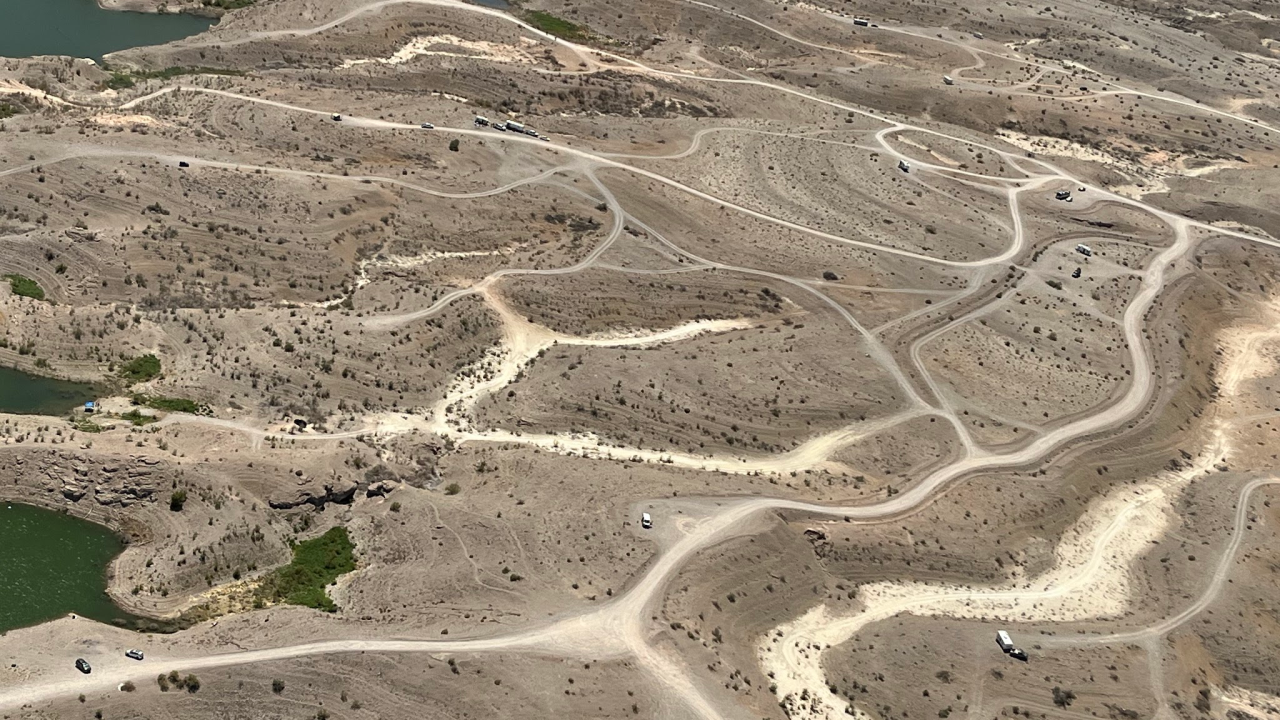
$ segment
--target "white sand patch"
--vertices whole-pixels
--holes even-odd
[[[12,79],[0,79],[0,95],[7,94],[15,94],[28,96],[35,99],[57,105],[68,105],[65,101],[42,90],[37,89]]]
[[[1172,174],[1169,169],[1155,164],[1144,165],[1113,155],[1102,150],[1059,138],[1027,135],[1006,130],[998,130],[997,135],[1004,141],[1028,152],[1103,164],[1135,178],[1142,178],[1145,184],[1140,186],[1135,183],[1110,187],[1110,191],[1136,199],[1146,194],[1165,192],[1168,188],[1161,178]]]
[[[151,127],[171,127],[170,123],[161,121],[152,116],[143,114],[130,114],[102,113],[90,117],[91,122],[108,127],[130,127],[140,125]]]
[[[439,56],[478,59],[507,63],[534,64],[535,60],[528,52],[512,46],[484,41],[469,41],[453,35],[446,34],[420,37],[412,39],[389,57],[381,58],[362,58],[345,60],[337,69],[348,69],[355,66],[367,64],[400,65],[411,61],[421,56]]]
[[[1280,720],[1280,698],[1269,694],[1234,686],[1232,687],[1214,688],[1213,696],[1216,703],[1228,710],[1235,710],[1243,712],[1250,716],[1264,720]]]

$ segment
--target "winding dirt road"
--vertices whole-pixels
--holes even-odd
[[[291,440],[333,440],[380,432],[432,431],[466,441],[534,445],[576,454],[641,459],[693,468],[742,472],[777,472],[822,466],[837,449],[911,418],[934,413],[955,426],[966,450],[959,460],[940,468],[904,492],[874,505],[828,506],[771,498],[705,500],[703,516],[685,526],[678,541],[658,555],[625,593],[595,610],[561,617],[539,627],[494,637],[446,640],[344,640],[196,656],[153,654],[144,662],[109,661],[98,665],[92,675],[40,680],[0,690],[0,708],[8,709],[90,690],[109,690],[125,680],[139,680],[175,666],[195,670],[330,654],[359,652],[476,653],[515,652],[586,658],[631,657],[701,718],[739,716],[739,709],[716,707],[679,659],[667,656],[650,642],[650,617],[672,577],[696,554],[727,539],[767,512],[785,510],[871,521],[904,514],[924,505],[945,485],[979,471],[1029,465],[1066,444],[1132,420],[1151,399],[1154,378],[1142,321],[1179,263],[1194,249],[1193,228],[1278,247],[1274,240],[1194,221],[1094,187],[1090,195],[1145,211],[1167,223],[1175,239],[1140,272],[1141,285],[1121,318],[1132,371],[1131,382],[1116,401],[1008,453],[992,454],[975,445],[925,369],[918,350],[941,333],[926,334],[911,347],[911,362],[938,404],[929,404],[873,333],[814,281],[698,257],[640,224],[675,253],[703,267],[768,277],[792,284],[829,304],[868,344],[869,354],[893,376],[909,401],[897,413],[813,439],[793,451],[769,458],[712,458],[605,446],[598,438],[515,434],[472,430],[466,416],[479,398],[510,383],[532,356],[552,343],[621,345],[679,341],[702,332],[730,332],[746,326],[746,321],[695,324],[629,337],[574,338],[551,333],[508,311],[492,289],[501,278],[519,273],[568,274],[594,265],[619,235],[630,216],[594,171],[611,168],[661,183],[680,192],[752,218],[843,245],[975,273],[1007,263],[1027,249],[1018,194],[1054,182],[1083,183],[1043,160],[1032,163],[1044,171],[1017,178],[984,175],[923,162],[894,148],[893,136],[907,130],[937,135],[988,150],[1021,170],[1025,159],[1007,151],[895,120],[865,109],[751,77],[707,77],[649,67],[634,59],[556,39],[505,13],[452,0],[380,0],[313,28],[260,32],[232,41],[209,40],[222,46],[325,32],[363,14],[406,3],[447,7],[510,21],[548,42],[567,47],[592,66],[602,57],[627,70],[692,81],[755,86],[858,114],[886,124],[873,138],[887,154],[910,161],[919,170],[1007,192],[1011,233],[1008,245],[990,257],[960,262],[847,238],[791,222],[701,191],[662,174],[621,162],[634,156],[604,154],[515,135],[498,135],[473,128],[439,128],[435,131],[526,145],[531,151],[570,159],[534,176],[478,193],[454,193],[382,176],[355,178],[183,156],[194,164],[230,170],[249,170],[345,181],[366,179],[448,198],[484,197],[571,172],[582,173],[609,206],[615,223],[602,243],[575,265],[549,270],[501,269],[470,288],[454,290],[423,310],[367,319],[370,327],[395,327],[434,315],[462,296],[482,295],[503,321],[504,340],[482,382],[452,387],[445,400],[423,417],[404,415],[373,419],[368,430],[291,436]],[[857,618],[829,622],[823,615],[798,619],[787,640],[824,646],[847,638],[873,619],[935,607],[939,612],[958,613],[956,602],[1044,602],[1069,597],[1105,576],[1108,582],[1123,576],[1128,564],[1108,562],[1105,553],[1145,504],[1117,509],[1103,502],[1086,561],[1067,567],[1073,574],[1036,587],[884,595],[883,602]],[[1205,593],[1185,611],[1144,629],[1090,638],[1072,638],[1072,642],[1136,642],[1163,635],[1207,607],[1221,589],[1243,537],[1250,493],[1280,480],[1257,479],[1241,490],[1233,536]],[[293,112],[326,115],[330,112],[209,88],[175,85],[126,102],[119,109],[135,109],[170,92],[205,93]],[[795,688],[826,687],[814,656],[783,649],[777,668],[792,675]],[[174,414],[160,424],[198,422],[243,431],[260,442],[272,434],[242,423]],[[416,126],[348,115],[343,123],[370,129],[416,130]],[[127,152],[85,146],[39,164]],[[828,49],[736,13],[721,11],[798,43]],[[705,133],[734,130],[710,127],[696,134],[689,149],[668,157],[685,157],[697,151]],[[1196,109],[1263,127],[1258,121],[1197,105]],[[1183,105],[1178,99],[1118,88],[1110,92],[1134,94]],[[0,175],[30,170],[29,165],[0,170]],[[1157,504],[1163,490],[1156,488],[1149,501]],[[1064,70],[1037,63],[1043,73]],[[178,157],[151,155],[175,163]]]

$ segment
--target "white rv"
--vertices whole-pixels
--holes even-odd
[[[1011,638],[1007,631],[1001,630],[996,633],[996,641],[1002,651],[1007,653],[1014,649],[1015,647]]]

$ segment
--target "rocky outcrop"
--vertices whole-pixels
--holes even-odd
[[[38,451],[29,453],[18,453],[6,464],[5,471],[16,483],[31,486],[50,495],[59,495],[69,501],[78,503],[87,499],[106,507],[126,508],[136,503],[152,501],[159,493],[161,488],[172,481],[172,472],[160,460],[143,456],[100,459],[81,454],[55,451]]]
[[[324,481],[314,479],[300,478],[298,484],[294,487],[273,492],[268,499],[269,507],[276,509],[291,509],[307,504],[322,508],[328,503],[347,504],[352,502],[358,487],[357,483],[347,478],[334,478]]]

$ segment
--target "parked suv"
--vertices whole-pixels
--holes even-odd
[[[75,661],[75,667],[81,672],[88,675],[91,671],[91,667],[87,660],[80,658]]]
[[[144,654],[142,651],[135,649],[129,649],[125,654],[126,657],[135,660],[140,661],[144,659]]]

